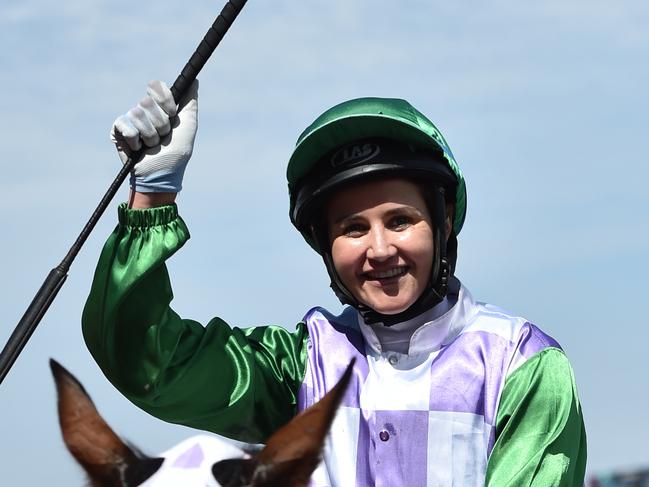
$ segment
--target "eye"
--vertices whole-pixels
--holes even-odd
[[[390,219],[389,223],[389,227],[396,230],[402,230],[412,225],[413,221],[411,217],[407,215],[397,215]]]
[[[350,223],[343,226],[341,234],[350,237],[355,238],[361,236],[367,232],[366,226],[359,223]]]

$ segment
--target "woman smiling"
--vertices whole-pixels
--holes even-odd
[[[467,202],[464,178],[443,136],[427,118],[403,99],[365,98],[347,101],[324,112],[300,136],[287,168],[291,220],[310,246],[322,256],[335,295],[347,306],[339,316],[317,306],[306,313],[293,332],[274,326],[234,329],[216,317],[205,326],[182,318],[168,306],[173,296],[165,262],[190,236],[174,202],[193,146],[197,115],[197,88],[178,108],[166,87],[160,82],[150,85],[147,98],[115,122],[114,131],[121,156],[143,143],[152,147],[133,175],[131,204],[119,206],[119,224],[103,250],[83,318],[84,335],[91,352],[111,382],[134,403],[157,417],[246,441],[261,442],[296,413],[315,403],[334,385],[352,358],[356,359],[351,383],[333,424],[321,467],[311,479],[318,486],[484,486],[582,486],[586,461],[585,432],[572,369],[559,344],[523,317],[475,300],[454,274],[458,236],[464,223]]]

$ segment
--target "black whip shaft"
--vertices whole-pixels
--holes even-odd
[[[0,355],[0,385],[4,379],[51,304],[66,279],[70,266],[124,180],[144,154],[142,150],[133,154],[124,165],[102,198],[95,210],[61,263],[51,270],[10,337]],[[180,101],[220,42],[248,0],[229,0],[226,4],[173,84],[171,90],[176,102]]]

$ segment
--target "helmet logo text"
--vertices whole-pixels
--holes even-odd
[[[332,167],[336,167],[352,163],[357,164],[367,161],[377,156],[380,152],[380,146],[373,143],[357,144],[348,145],[341,148],[332,155],[330,160]]]

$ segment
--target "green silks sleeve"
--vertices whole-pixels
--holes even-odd
[[[513,486],[564,487],[583,486],[586,463],[586,435],[573,372],[565,354],[557,348],[548,348],[531,357],[506,380],[497,415],[496,430],[496,441],[488,462],[485,485],[495,487]]]
[[[307,328],[301,323],[293,333],[279,326],[258,327],[246,329],[232,328],[219,318],[214,318],[204,327],[200,323],[179,317],[169,306],[173,296],[165,261],[187,241],[189,233],[174,205],[144,210],[129,210],[122,204],[119,209],[119,224],[103,248],[82,318],[83,333],[88,348],[108,379],[133,403],[160,419],[210,431],[247,442],[263,442],[271,433],[290,419],[296,412],[297,395],[306,369]]]

